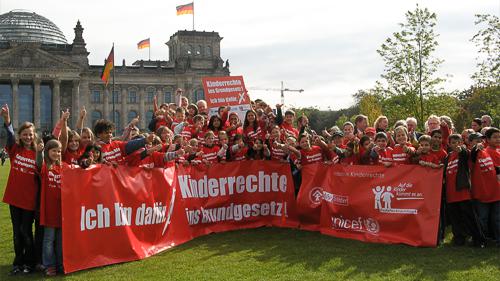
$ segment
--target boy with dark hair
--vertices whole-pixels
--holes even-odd
[[[105,162],[111,163],[115,165],[124,163],[126,156],[143,147],[144,147],[147,142],[149,143],[153,141],[155,135],[153,133],[148,136],[148,140],[142,138],[131,140],[127,142],[123,141],[113,140],[113,133],[115,129],[115,125],[111,121],[102,119],[97,121],[94,127],[94,131],[98,139],[97,144],[101,146],[102,153],[102,157]]]
[[[500,172],[500,130],[497,128],[490,128],[485,133],[488,146],[484,148],[481,142],[475,144],[471,151],[472,167],[472,196],[476,200],[476,208],[483,233],[488,233],[500,248]],[[492,226],[488,232],[488,225]]]
[[[462,144],[462,137],[458,134],[451,134],[448,139],[448,144],[450,148],[450,152],[445,160],[445,178],[446,200],[446,208],[452,225],[453,241],[454,245],[464,245],[469,234],[471,235],[474,245],[483,248],[485,247],[485,239],[482,232],[474,209],[472,203],[470,190],[471,186],[469,166],[469,154],[466,148]]]

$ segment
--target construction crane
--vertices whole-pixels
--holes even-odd
[[[281,93],[281,104],[284,104],[284,92],[297,92],[301,93],[305,91],[302,89],[294,89],[284,88],[284,84],[282,80],[281,82],[281,89],[273,88],[267,88],[251,87],[247,90],[253,90],[272,91],[280,91]]]

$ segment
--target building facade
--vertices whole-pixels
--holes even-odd
[[[15,10],[10,12],[0,15],[0,103],[9,105],[11,109],[11,119],[15,129],[24,121],[34,122],[39,132],[49,132],[58,120],[60,113],[63,109],[69,108],[72,114],[70,126],[74,127],[80,110],[84,105],[87,112],[86,126],[91,127],[96,120],[103,118],[114,120],[118,129],[122,128],[133,118],[140,114],[140,127],[145,129],[153,113],[153,97],[157,95],[159,102],[175,102],[174,90],[178,88],[184,89],[186,96],[193,102],[204,98],[204,94],[201,79],[206,76],[229,76],[228,62],[224,63],[220,55],[220,43],[222,39],[217,32],[179,31],[170,37],[166,43],[169,49],[169,60],[153,61],[137,61],[127,66],[124,59],[121,63],[115,59],[114,92],[111,80],[106,87],[100,78],[104,65],[90,65],[88,59],[89,54],[83,35],[84,29],[79,21],[75,25],[73,42],[69,44],[59,28],[49,20],[33,12]]]

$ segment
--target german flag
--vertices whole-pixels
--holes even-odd
[[[149,48],[150,46],[150,38],[149,38],[142,40],[138,43],[137,44],[138,49]]]
[[[181,5],[176,7],[177,13],[177,15],[194,14],[194,3],[193,2],[183,5]]]
[[[109,79],[111,70],[113,69],[114,65],[114,46],[113,46],[110,53],[109,54],[104,67],[103,71],[101,75],[101,80],[104,81],[106,86],[107,86]]]

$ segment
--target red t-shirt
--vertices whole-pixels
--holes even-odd
[[[155,125],[155,129],[157,129],[162,126],[164,126],[168,128],[169,128],[171,124],[168,123],[165,117],[157,117]]]
[[[286,159],[286,155],[287,155],[283,149],[277,147],[275,143],[274,142],[270,145],[269,146],[271,154],[271,160],[276,160],[281,161]]]
[[[399,144],[396,144],[393,149],[392,154],[392,162],[397,165],[400,164],[410,164],[410,157],[411,155],[404,152],[403,148],[404,147]],[[412,144],[407,144],[407,146],[410,150],[414,151],[414,148],[410,145]]]
[[[213,145],[215,146],[209,147],[205,145],[200,149],[204,152],[203,153],[202,159],[209,163],[217,163],[218,158],[217,157],[217,153],[220,149],[219,146]]]
[[[78,165],[78,161],[84,151],[84,148],[81,148],[75,151],[69,151],[71,150],[67,149],[63,156],[63,161],[68,164],[73,164]]]
[[[293,125],[286,123],[288,122],[283,122],[280,126],[280,128],[284,129],[286,131],[287,135],[292,135],[296,138],[298,138],[299,132],[296,128],[293,127]]]
[[[392,161],[392,155],[393,149],[390,147],[386,147],[385,149],[381,149],[377,152],[378,156],[378,157],[374,162],[375,165],[384,165],[384,163],[391,163]]]
[[[328,160],[333,162],[333,164],[335,164],[339,163],[339,156],[336,154],[337,153],[331,150],[328,150],[327,153],[327,158]]]
[[[100,143],[102,156],[103,160],[114,163],[121,164],[125,161],[125,146],[127,142],[121,141],[112,141],[109,143]]]
[[[36,152],[33,150],[27,149],[17,144],[10,147],[6,147],[10,159],[11,167],[3,199],[3,202],[27,210],[35,211],[36,205],[36,201],[38,190],[38,186],[36,182]]]
[[[419,157],[419,162],[422,161],[426,163],[430,163],[438,165],[442,163],[440,160],[438,155],[434,153],[430,153],[426,154],[421,154]]]
[[[500,183],[497,176],[495,167],[500,166],[500,154],[499,149],[494,149],[490,147],[478,152],[476,162],[473,164],[471,172],[472,188],[472,197],[481,202],[487,203],[500,201]]]
[[[59,165],[52,165],[49,171],[45,162],[42,167],[40,175],[41,179],[41,187],[40,210],[40,225],[48,227],[59,228],[62,226],[61,203],[61,173],[62,167]]]
[[[301,157],[301,164],[304,165],[315,163],[323,161],[323,152],[321,147],[312,145],[310,150],[300,149]]]
[[[260,123],[259,124],[255,130],[253,126],[249,126],[243,129],[243,134],[246,139],[245,143],[250,147],[252,147],[254,143],[255,140],[258,139],[264,140],[265,138],[265,132],[263,135],[264,129],[263,131],[262,127]]]
[[[431,150],[430,153],[431,154],[435,155],[437,159],[440,162],[436,164],[443,164],[445,159],[447,155],[446,149],[445,151],[442,147],[441,149],[437,151]]]
[[[470,192],[468,188],[464,187],[459,191],[456,190],[456,186],[457,182],[456,181],[458,166],[458,154],[455,152],[450,152],[448,158],[448,162],[446,172],[446,199],[447,203],[450,203],[463,201],[470,200],[471,198]]]
[[[232,160],[235,161],[242,161],[247,159],[247,157],[248,147],[246,146],[242,148],[237,152],[232,152]]]

